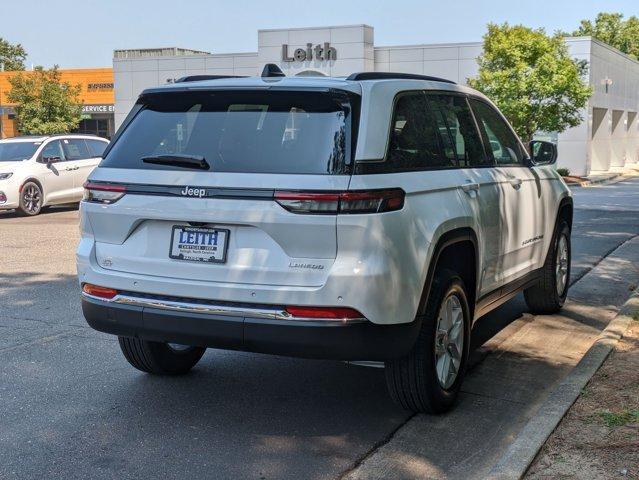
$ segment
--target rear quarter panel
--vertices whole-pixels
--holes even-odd
[[[335,264],[353,271],[343,272],[351,275],[355,271],[361,278],[361,282],[353,281],[344,288],[344,304],[354,305],[372,321],[380,324],[403,323],[412,321],[416,316],[434,247],[442,234],[455,228],[472,227],[472,220],[467,211],[459,187],[459,172],[454,170],[365,175],[356,175],[351,178],[350,190],[401,187],[406,193],[405,205],[401,211],[370,215],[338,215],[338,260]],[[332,275],[340,273],[333,270]]]

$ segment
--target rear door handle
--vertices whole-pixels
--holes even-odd
[[[479,188],[479,184],[477,183],[466,183],[461,185],[462,190],[467,193],[469,193],[472,191],[478,192]]]

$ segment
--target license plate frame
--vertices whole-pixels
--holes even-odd
[[[214,263],[221,264],[226,263],[227,257],[230,234],[230,229],[211,227],[198,227],[186,225],[173,225],[171,234],[171,238],[169,248],[169,258],[176,260],[200,263]],[[216,258],[215,254],[211,255],[207,258],[206,256],[186,256],[182,253],[179,253],[179,243],[175,245],[176,235],[178,231],[194,232],[199,233],[210,233],[217,232],[219,237],[220,232],[224,235],[223,242],[220,249],[218,244],[214,246],[221,250],[222,255],[221,258]],[[177,247],[178,253],[176,253],[176,248]]]

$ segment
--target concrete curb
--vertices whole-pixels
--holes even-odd
[[[569,409],[579,396],[582,390],[606,359],[633,320],[630,313],[639,309],[639,291],[635,291],[628,301],[623,305],[618,314],[602,332],[580,361],[566,378],[553,390],[513,441],[507,451],[495,465],[487,478],[497,480],[512,480],[522,478],[525,473],[539,451]]]
[[[579,187],[587,187],[604,184],[613,184],[621,181],[639,176],[639,169],[633,168],[627,171],[614,174],[591,180],[588,180],[580,182],[566,182],[567,186],[572,188]]]
[[[587,187],[601,184],[611,182],[611,183],[623,179],[624,175],[623,174],[613,175],[613,176],[579,182],[566,182],[567,185],[572,188],[579,187]]]

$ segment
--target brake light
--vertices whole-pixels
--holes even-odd
[[[125,195],[126,191],[125,185],[93,183],[88,181],[84,185],[84,191],[83,200],[88,202],[108,204],[111,204],[117,201]]]
[[[340,213],[375,213],[388,212],[402,209],[404,204],[405,192],[401,189],[389,189],[387,190],[357,191],[344,192],[340,196]]]
[[[294,317],[303,318],[311,318],[338,319],[346,320],[347,319],[360,319],[365,317],[355,309],[342,307],[318,307],[296,306],[287,306],[284,310]]]
[[[87,294],[92,296],[110,300],[114,298],[118,293],[118,291],[114,289],[99,286],[91,284],[85,283],[82,287],[82,291]]]
[[[380,213],[401,210],[404,204],[405,192],[399,188],[391,189],[359,191],[333,192],[310,192],[276,191],[274,197],[276,202],[290,212],[302,214],[351,214]]]

